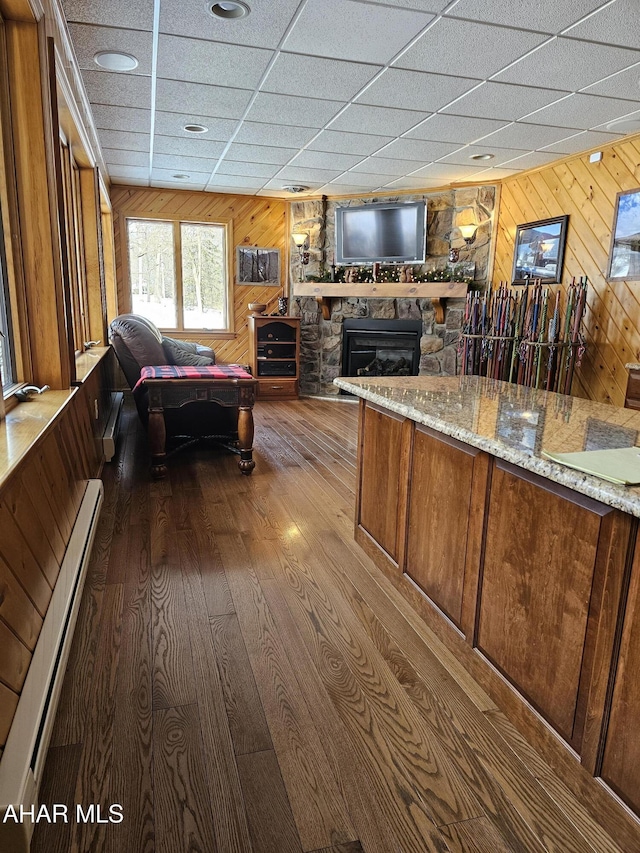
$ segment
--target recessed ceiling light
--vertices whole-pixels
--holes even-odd
[[[114,71],[130,71],[136,68],[139,64],[137,58],[132,55],[120,52],[112,51],[99,51],[94,56],[94,60],[97,65],[107,70]]]
[[[250,13],[250,7],[245,3],[236,1],[234,2],[216,2],[212,4],[211,2],[206,2],[206,7],[210,14],[216,17],[226,19],[235,19],[243,17]]]
[[[478,161],[484,161],[494,159],[495,155],[487,153],[480,154],[470,155],[470,159]]]
[[[300,185],[288,185],[283,187],[283,190],[292,193],[301,193],[309,190],[310,188],[308,186]]]
[[[634,118],[624,118],[613,121],[606,125],[606,129],[609,130],[620,133],[628,134],[640,131],[640,119]]]
[[[191,133],[204,133],[208,131],[208,129],[206,126],[198,124],[188,124],[183,127],[184,131]]]
[[[174,177],[172,178],[179,180],[188,180],[190,176],[187,174],[181,173],[177,173],[171,176]]]

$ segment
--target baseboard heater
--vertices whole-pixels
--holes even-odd
[[[106,462],[110,462],[115,454],[117,440],[124,397],[123,392],[112,392],[109,415],[102,438],[103,457]]]
[[[3,820],[12,806],[19,817],[21,805],[25,810],[34,806],[37,815],[38,792],[79,608],[85,578],[103,497],[102,480],[92,479],[88,483],[23,687],[0,764],[0,850],[4,853],[28,853],[34,825],[28,817],[20,824],[11,819]]]

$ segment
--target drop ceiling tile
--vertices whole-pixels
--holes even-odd
[[[547,33],[557,33],[575,22],[601,5],[603,0],[539,0],[534,3],[529,0],[493,0],[489,3],[484,0],[460,0],[447,15],[519,28],[525,25],[528,30],[535,30]]]
[[[388,107],[394,107],[434,112],[477,85],[479,81],[474,79],[393,68],[387,68],[378,79],[365,89],[363,93],[356,98],[357,103]]]
[[[518,149],[493,147],[491,148],[483,143],[467,146],[442,158],[441,162],[447,163],[451,163],[478,168],[486,169],[491,165],[498,166],[509,160],[522,155],[522,150]],[[470,158],[474,155],[483,154],[490,153],[494,155],[492,161],[471,161]]]
[[[486,163],[481,166],[476,166],[451,163],[438,162],[429,164],[420,169],[410,177],[417,179],[424,178],[443,181],[460,180],[468,178],[475,175],[480,171],[486,170]]]
[[[229,175],[217,173],[210,178],[207,187],[219,186],[243,188],[256,190],[261,188],[265,183],[265,179],[260,177],[242,176]]]
[[[234,119],[215,118],[194,113],[180,113],[157,111],[155,119],[155,132],[162,135],[179,137],[189,140],[202,141],[206,140],[227,141],[238,125],[238,121]],[[207,131],[201,134],[196,134],[185,131],[184,127],[188,124],[200,124],[206,127]]]
[[[386,190],[415,189],[428,189],[440,186],[446,181],[436,179],[430,180],[418,177],[402,177],[386,184],[384,188]]]
[[[543,148],[567,137],[567,128],[523,123],[513,123],[483,138],[479,145],[489,149],[495,147],[528,150]]]
[[[266,191],[274,191],[281,195],[293,200],[294,196],[288,193],[284,192],[284,187],[289,185],[292,183],[280,178],[274,178],[265,183],[262,189]],[[322,184],[322,182],[312,182],[308,181],[304,183],[309,189],[310,193],[304,192],[306,193],[295,194],[295,199],[296,198],[301,198],[311,193],[314,193]]]
[[[581,129],[589,129],[629,114],[635,111],[633,102],[582,94],[573,94],[559,103],[551,105],[531,114],[522,121],[526,123],[536,123]]]
[[[150,135],[143,133],[137,133],[122,131],[115,131],[106,129],[102,129],[98,132],[100,143],[102,148],[121,149],[133,151],[143,151],[148,152],[150,145]]]
[[[558,90],[541,89],[525,86],[517,86],[505,83],[485,82],[477,89],[461,98],[449,107],[445,108],[444,112],[457,115],[508,120],[514,121],[565,96],[565,92]],[[540,120],[536,123],[554,124],[553,122]]]
[[[482,119],[438,113],[431,116],[417,127],[407,133],[407,137],[425,140],[448,142],[456,142],[460,144],[470,143],[505,126],[506,122],[502,120]]]
[[[216,185],[214,184],[205,186],[204,191],[209,193],[220,194],[246,195],[250,196],[257,195],[258,191],[253,188],[247,188],[224,185]]]
[[[496,80],[532,86],[537,86],[575,91],[596,82],[602,78],[639,61],[640,53],[620,48],[592,43],[587,43],[565,38],[557,38],[539,48],[496,76]]]
[[[296,166],[296,165],[283,166],[277,175],[277,178],[286,180],[291,183],[298,183],[307,184],[310,182],[316,182],[325,183],[330,181],[339,176],[343,170],[337,169],[314,169]]]
[[[158,76],[163,78],[250,89],[254,89],[259,82],[274,52],[257,48],[202,41],[204,40],[164,35],[160,35],[158,49]]]
[[[298,154],[291,165],[300,166],[311,168],[330,169],[349,169],[355,166],[362,159],[362,155],[330,153],[305,149]]]
[[[316,191],[329,197],[335,197],[349,195],[356,195],[362,193],[367,193],[371,191],[370,188],[355,184],[338,184],[327,184]]]
[[[341,130],[368,133],[375,135],[397,136],[408,130],[426,117],[429,113],[394,109],[356,104],[350,104],[345,111],[330,124],[330,130]]]
[[[350,99],[381,69],[381,65],[363,64],[283,52],[279,54],[262,88],[263,91],[290,95],[321,94],[323,98],[346,101]]]
[[[275,165],[285,165],[295,155],[298,149],[294,148],[282,148],[269,146],[238,144],[234,142],[230,147],[225,157],[225,161],[231,161]]]
[[[117,165],[108,168],[109,175],[112,180],[117,181],[120,179],[126,179],[147,181],[149,177],[149,167]]]
[[[498,167],[494,169],[489,169],[478,173],[474,176],[474,180],[484,183],[495,181],[511,177],[517,174],[520,170],[502,167]]]
[[[329,152],[351,154],[368,155],[379,149],[387,143],[392,141],[393,137],[344,132],[329,130],[324,130],[309,144],[308,149]]]
[[[223,175],[244,176],[254,178],[260,178],[264,180],[271,178],[279,171],[280,166],[276,165],[259,163],[245,162],[239,162],[225,159],[220,164],[217,170],[217,175]]]
[[[608,133],[596,131],[583,131],[583,132],[570,136],[552,145],[546,146],[544,150],[554,152],[558,155],[579,153],[599,145],[604,145],[622,137],[612,133]]]
[[[146,30],[151,31],[153,27],[154,0],[138,0],[134,3],[129,0],[111,0],[107,3],[89,3],[85,0],[63,0],[65,17],[68,22],[79,22],[102,25],[110,27],[119,27],[136,30]]]
[[[232,42],[239,45],[248,45],[260,47],[273,47],[279,43],[300,0],[280,0],[276,3],[265,0],[254,0],[250,4],[252,13],[243,18],[227,20],[218,18],[210,14],[202,0],[182,0],[182,2],[162,3],[160,9],[160,32],[206,39],[219,42]]]
[[[412,172],[419,166],[419,162],[415,160],[411,160],[395,159],[375,156],[367,158],[352,168],[351,173],[363,172],[373,174],[399,176]]]
[[[454,143],[447,143],[418,140],[406,138],[394,140],[380,152],[380,156],[389,158],[421,161],[423,163],[438,159],[454,151],[461,146]]]
[[[156,134],[154,137],[154,153],[171,154],[204,158],[213,158],[218,159],[225,147],[225,142],[214,140],[195,138],[181,138]]]
[[[307,54],[311,46],[315,55],[363,62],[386,63],[433,19],[433,15],[401,8],[375,7],[350,0],[309,0],[284,43],[284,50]]]
[[[583,89],[581,93],[624,99],[628,99],[636,102],[640,101],[640,64],[638,64]]]
[[[557,154],[549,152],[533,151],[515,158],[503,164],[506,168],[523,169],[529,169],[544,165],[557,160],[558,158]]]
[[[144,133],[150,133],[150,110],[104,105],[94,105],[92,111],[97,128]]]
[[[614,4],[600,10],[589,18],[573,27],[565,34],[569,37],[624,46],[637,49],[640,45],[640,23],[638,17],[638,7],[637,0],[617,0]]]
[[[102,104],[150,109],[151,105],[151,78],[147,76],[142,76],[123,73],[85,70],[82,74],[83,81],[91,104]]]
[[[218,161],[218,157],[193,157],[175,153],[167,154],[158,152],[154,150],[153,165],[154,171],[161,169],[171,170],[173,173],[178,172],[198,172],[210,174],[216,166]]]
[[[632,111],[625,116],[614,120],[608,120],[590,129],[625,134],[637,134],[640,129],[640,111]]]
[[[400,7],[438,14],[450,4],[452,0],[368,0],[369,3]]]
[[[193,170],[189,171],[182,169],[175,169],[153,168],[151,178],[152,182],[157,180],[160,181],[172,182],[174,180],[178,183],[185,183],[205,185],[209,178],[211,173],[207,171],[203,172]],[[188,174],[188,179],[174,179],[174,174]]]
[[[174,190],[195,191],[201,192],[204,191],[205,187],[202,183],[191,183],[187,181],[178,180],[168,181],[162,181],[155,179],[151,182],[151,186],[158,188],[169,189]]]
[[[435,23],[415,44],[393,64],[397,67],[444,74],[457,75],[466,64],[465,56],[471,48],[474,56],[470,63],[473,70],[473,76],[483,79],[492,75],[545,40],[548,36],[472,22],[442,18]]]
[[[389,177],[376,174],[357,173],[349,171],[329,182],[331,186],[337,187],[342,186],[356,186],[361,189],[367,189],[369,190],[376,189],[386,183]]]
[[[289,126],[283,126],[277,123],[273,124],[244,121],[241,126],[234,140],[235,142],[269,146],[280,146],[292,148],[300,148],[308,142],[316,135],[318,129]]]
[[[273,94],[259,92],[247,115],[247,120],[255,122],[274,122],[295,127],[321,128],[344,106],[343,102],[285,95]]]
[[[135,71],[137,75],[150,75],[152,66],[152,34],[147,32],[71,23],[68,27],[79,67],[83,69],[96,70],[98,67],[94,61],[95,53],[102,51],[115,51],[124,52],[135,56],[139,63]]]
[[[145,167],[148,171],[149,165],[149,153],[142,151],[135,151],[116,149],[102,148],[102,152],[109,171],[114,167],[124,166]]]
[[[156,95],[156,108],[163,111],[183,113],[190,112],[204,116],[209,116],[230,119],[236,119],[241,118],[248,104],[252,94],[250,90],[231,88],[172,80],[158,79]]]

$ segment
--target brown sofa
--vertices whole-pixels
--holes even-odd
[[[214,350],[201,345],[165,337],[150,320],[136,314],[124,314],[115,318],[110,324],[110,339],[123,372],[132,390],[139,416],[146,428],[148,417],[147,389],[142,385],[136,388],[142,367],[170,364],[191,365],[206,365],[216,363]],[[193,402],[182,409],[166,411],[165,416],[168,437],[217,437],[232,441],[237,440],[237,426],[238,410],[234,408],[224,408],[212,402]]]

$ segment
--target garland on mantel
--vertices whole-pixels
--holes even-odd
[[[474,277],[464,274],[469,272],[468,264],[458,264],[424,272],[409,265],[396,265],[379,268],[374,282],[408,282],[446,282],[450,281],[463,282],[471,286],[474,281]],[[374,283],[373,267],[337,266],[333,270],[329,269],[322,276],[312,275],[307,275],[304,280],[314,282],[353,282]]]

